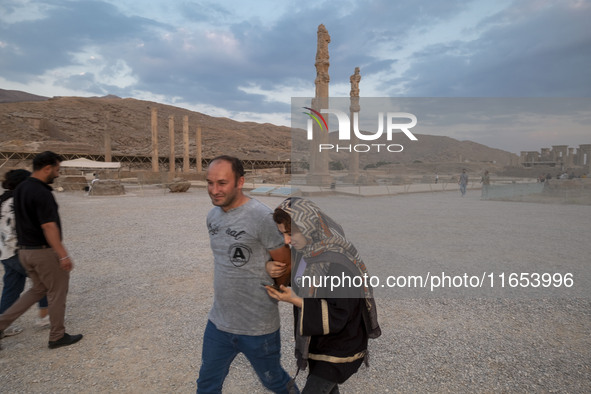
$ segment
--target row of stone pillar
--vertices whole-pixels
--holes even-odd
[[[152,154],[151,159],[153,172],[159,172],[159,157],[158,134],[158,112],[156,107],[151,107],[151,132],[152,136],[151,140],[152,150]],[[189,142],[189,122],[188,115],[183,116],[183,166],[182,171],[187,174],[190,169]],[[174,174],[175,170],[176,157],[175,146],[175,136],[174,115],[169,115],[169,139],[170,143],[169,164],[169,172]],[[196,132],[196,164],[198,173],[202,171],[202,138],[201,127],[197,127]],[[105,132],[104,138],[105,146],[105,162],[112,162],[111,135],[109,132]],[[107,113],[107,125],[109,116]]]
[[[158,115],[157,108],[153,107],[151,111],[152,150],[152,168],[153,172],[159,172],[159,158],[158,135]],[[183,120],[183,172],[188,173],[190,168],[189,147],[189,122],[188,115],[184,115]],[[169,172],[174,174],[176,157],[175,146],[175,128],[174,115],[169,115],[168,122],[170,147],[169,158]],[[198,173],[202,171],[202,142],[201,127],[197,127],[196,132],[196,164]]]

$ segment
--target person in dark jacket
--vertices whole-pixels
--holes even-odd
[[[292,278],[291,287],[282,286],[278,289],[271,286],[266,287],[269,295],[275,299],[293,304],[296,345],[295,351],[299,370],[309,366],[309,374],[302,393],[339,393],[338,385],[343,383],[353,375],[368,356],[368,338],[377,338],[381,333],[377,318],[376,306],[371,287],[362,279],[367,277],[367,270],[356,249],[345,237],[342,227],[319,209],[313,202],[302,198],[293,197],[285,200],[274,212],[274,219],[286,242],[292,249]],[[285,266],[281,263],[272,261],[267,264],[267,270],[271,277],[278,277],[284,274]],[[344,278],[351,278],[349,284]]]

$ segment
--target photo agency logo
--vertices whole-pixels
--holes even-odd
[[[318,126],[319,131],[323,133],[328,133],[328,123],[323,114],[336,116],[338,123],[338,137],[339,143],[335,144],[329,143],[318,143],[318,152],[328,151],[339,152],[358,152],[362,153],[387,151],[393,153],[402,152],[404,148],[402,144],[376,142],[382,137],[385,131],[387,142],[391,142],[393,134],[398,132],[402,132],[412,141],[417,141],[416,137],[409,129],[413,128],[417,123],[417,117],[413,114],[405,112],[377,112],[377,131],[373,132],[361,131],[359,125],[359,112],[353,112],[353,123],[345,112],[340,110],[328,108],[317,111],[309,107],[301,107],[311,112],[302,112],[309,117],[307,120],[307,140],[314,140],[314,123]],[[359,141],[367,141],[367,143],[351,143],[351,127],[355,136]]]

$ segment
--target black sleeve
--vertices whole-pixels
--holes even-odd
[[[352,314],[358,313],[358,300],[346,298],[326,299],[304,298],[302,308],[299,318],[298,327],[300,334],[306,336],[325,335],[337,333],[341,331],[349,321]]]

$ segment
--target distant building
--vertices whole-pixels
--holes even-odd
[[[576,150],[568,145],[555,145],[550,148],[542,148],[540,152],[534,151],[520,151],[520,164],[525,167],[543,166],[558,167],[562,169],[573,167],[591,167],[591,144],[580,145]]]

